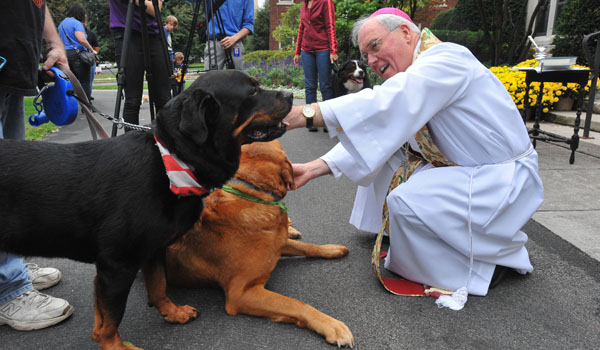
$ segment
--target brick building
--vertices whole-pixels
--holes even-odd
[[[295,3],[299,3],[303,0],[268,0],[270,8],[270,28],[269,49],[272,50],[276,50],[280,48],[280,44],[273,38],[272,33],[277,27],[280,23],[281,15],[287,11],[289,7]]]

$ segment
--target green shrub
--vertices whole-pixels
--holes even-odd
[[[284,60],[290,57],[294,57],[294,52],[291,50],[259,50],[244,54],[244,63],[257,64],[265,62],[269,64],[274,60]]]
[[[451,25],[454,21],[454,13],[455,9],[453,7],[452,9],[445,11],[439,13],[434,19],[431,23],[430,27],[428,27],[432,30],[437,29],[449,29]]]
[[[447,42],[451,42],[465,46],[476,56],[479,61],[484,62],[489,62],[490,60],[489,47],[485,41],[482,30],[477,31],[461,30],[462,31],[437,29],[431,31],[442,41]]]
[[[571,0],[564,5],[558,18],[556,26],[556,34],[552,43],[555,47],[552,52],[553,56],[578,56],[578,63],[584,65],[591,64],[586,60],[582,45],[583,36],[595,32],[600,31],[600,0]]]
[[[282,86],[287,87],[304,88],[304,76],[302,67],[293,64],[293,52],[280,50],[262,50],[260,51],[255,51],[245,55],[245,59],[244,70],[251,76],[258,80],[264,86],[268,88],[273,87],[278,87]]]

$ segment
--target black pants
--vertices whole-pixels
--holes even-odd
[[[91,95],[91,88],[90,84],[91,78],[91,67],[82,63],[76,50],[66,50],[69,68],[77,78],[82,87],[86,94],[89,101]]]
[[[125,100],[123,110],[123,117],[126,122],[134,124],[139,124],[139,111],[142,98],[145,67],[144,66],[144,56],[141,33],[132,30],[131,38],[128,44],[128,48],[126,60],[125,78]],[[169,80],[171,73],[162,45],[159,35],[149,34],[149,51],[151,66],[149,70],[152,75],[152,84],[149,88],[151,97],[158,112],[168,101],[171,97],[170,84]],[[124,33],[124,29],[113,29],[113,37],[115,45],[116,61],[120,66],[122,48]]]

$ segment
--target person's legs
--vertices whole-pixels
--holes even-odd
[[[171,98],[171,88],[170,81],[171,73],[169,65],[165,60],[162,44],[158,35],[152,35],[149,40],[150,44],[151,64],[153,84],[149,87],[152,99],[155,104],[157,113]]]
[[[317,72],[316,57],[314,53],[303,51],[301,53],[301,57],[305,80],[305,100],[306,104],[317,102],[317,96],[316,92],[317,88]]]
[[[69,65],[69,69],[74,73],[85,92],[88,99],[91,97],[90,82],[90,67],[82,63],[78,53],[74,50],[67,50],[67,56]]]
[[[0,92],[0,138],[23,140],[25,139],[25,124],[24,97],[20,95],[16,95],[5,92]]]
[[[322,51],[316,52],[316,62],[320,89],[322,96],[323,101],[333,98],[333,90],[331,73],[331,69],[330,52],[329,50]],[[329,132],[325,126],[323,129],[324,132]]]
[[[318,78],[317,73],[317,68],[316,57],[315,53],[303,51],[301,51],[301,57],[305,80],[305,100],[306,104],[317,102],[317,82]],[[313,127],[308,130],[315,133],[318,129],[316,127]]]
[[[217,40],[216,44],[216,48],[213,41],[209,40],[205,45],[204,56],[204,60],[205,70],[210,70],[211,68],[216,69],[223,69],[225,61],[224,58],[224,51]],[[211,55],[209,58],[209,50]],[[209,66],[212,64],[214,67]]]
[[[29,276],[28,266],[23,263],[22,257],[0,251],[0,325],[7,324],[16,329],[27,330],[44,328],[60,322],[71,315],[73,308],[67,301],[40,293],[34,289]],[[23,96],[10,94],[4,92],[0,94],[0,138],[25,139]],[[42,277],[43,282],[50,283],[47,272],[54,272],[44,268],[43,274],[35,277]]]
[[[320,51],[315,53],[318,75],[320,90],[322,95],[323,101],[333,98],[333,91],[331,79],[331,68],[330,53],[329,49],[324,51]]]
[[[139,111],[143,92],[144,72],[144,63],[142,41],[140,33],[132,31],[130,41],[128,44],[126,61],[125,82],[125,100],[123,108],[123,117],[126,123],[139,124]],[[112,31],[115,44],[116,62],[120,68],[121,54],[123,41],[124,31],[116,29]]]
[[[23,294],[32,290],[33,286],[28,276],[28,268],[23,262],[23,258],[15,255],[0,251],[0,306],[10,301]]]
[[[95,80],[96,68],[97,66],[95,62],[94,63],[90,69],[90,76],[89,93],[90,91],[89,97],[90,101],[94,99],[93,98],[91,95],[92,93],[94,78]]]
[[[244,47],[242,42],[240,39],[235,45],[231,47],[231,51],[233,62],[235,66],[235,69],[242,70],[243,70],[244,62]]]

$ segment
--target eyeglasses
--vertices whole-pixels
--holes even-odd
[[[1,56],[0,57],[0,71],[2,70],[5,65],[7,61],[6,58],[5,58]]]
[[[375,39],[370,41],[367,45],[365,50],[361,55],[361,60],[368,64],[368,60],[369,54],[373,55],[378,53],[380,50],[384,41],[387,37],[390,34],[396,30],[396,29],[390,31],[380,38]]]

